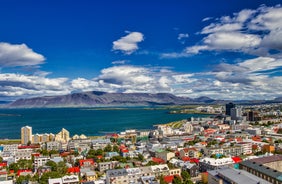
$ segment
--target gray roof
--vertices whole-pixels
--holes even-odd
[[[254,170],[260,171],[259,172],[264,174],[273,178],[275,178],[281,181],[282,181],[282,172],[280,172],[276,170],[270,168],[261,164],[261,163],[254,162],[253,160],[248,160],[244,161],[238,164],[240,164],[240,165],[248,167]]]
[[[239,170],[231,168],[226,167],[216,170],[208,171],[209,174],[214,176],[218,178],[225,178],[230,180],[238,184],[258,184],[256,183],[265,184],[271,184],[271,183],[258,177],[243,170]]]
[[[252,162],[256,162],[262,164],[273,162],[280,161],[282,161],[282,155],[273,155],[271,156],[261,157],[253,159],[252,158]]]

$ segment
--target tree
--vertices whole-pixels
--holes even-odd
[[[142,162],[145,160],[143,155],[139,153],[138,156],[138,160]]]
[[[20,159],[17,163],[19,168],[22,169],[32,169],[33,168],[33,164],[31,160],[24,159]]]
[[[113,151],[115,152],[119,152],[119,147],[116,145],[113,146]]]
[[[104,152],[111,152],[112,150],[112,146],[110,144],[106,144],[108,145],[104,148]]]
[[[31,176],[30,175],[24,176],[20,175],[22,176],[19,176],[16,180],[16,184],[21,184],[25,182],[28,182],[31,178]]]
[[[61,175],[57,172],[55,171],[50,171],[52,172],[47,172],[43,173],[39,181],[40,184],[48,184],[48,179],[51,178],[59,178],[63,176]]]
[[[161,175],[160,178],[160,184],[166,184],[168,183],[164,180],[164,176]]]
[[[13,170],[15,174],[16,173],[17,173],[19,169],[19,167],[17,163],[11,163],[9,166],[9,170]]]
[[[182,171],[181,174],[181,176],[184,182],[185,181],[190,180],[191,176],[190,175],[187,171]]]
[[[181,178],[177,175],[175,175],[173,179],[172,184],[182,184],[182,182]]]
[[[62,175],[65,175],[67,172],[67,166],[65,162],[61,161],[57,164],[57,172]]]
[[[46,161],[48,162],[44,165],[49,166],[51,167],[51,171],[57,171],[57,166],[56,162],[49,160],[51,161]]]

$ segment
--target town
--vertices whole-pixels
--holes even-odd
[[[219,106],[198,106],[195,111],[213,115],[205,117],[195,117],[165,124],[155,125],[153,130],[126,130],[122,132],[109,134],[102,136],[95,136],[76,135],[70,136],[70,132],[64,128],[58,133],[33,134],[32,127],[28,126],[21,127],[21,143],[4,143],[0,145],[0,184],[11,184],[15,183],[22,184],[28,183],[33,184],[38,183],[47,184],[78,184],[148,184],[207,183],[211,184],[232,183],[245,183],[282,184],[282,123],[281,104],[241,105],[231,103]],[[189,112],[189,109],[184,109],[178,112],[171,113],[182,113]]]

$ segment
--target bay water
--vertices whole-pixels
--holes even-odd
[[[199,117],[205,115],[189,114],[169,114],[170,109],[155,108],[132,107],[128,108],[41,108],[19,109],[0,109],[0,139],[19,139],[20,135],[21,127],[26,126],[31,126],[33,134],[51,133],[56,134],[63,128],[67,129],[72,137],[75,134],[79,135],[83,134],[87,136],[95,136],[104,135],[110,133],[118,133],[127,129],[148,130],[153,129],[153,125],[160,124],[186,119],[190,117]]]

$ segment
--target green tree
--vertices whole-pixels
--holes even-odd
[[[30,181],[31,177],[30,175],[24,176],[20,175],[22,176],[17,177],[16,182],[16,184],[23,184],[21,183],[26,182]]]
[[[67,166],[65,162],[62,161],[58,163],[57,166],[57,172],[62,175],[65,175],[67,172]]]
[[[30,181],[37,182],[39,182],[39,174],[38,173],[34,174],[31,178]]]
[[[15,174],[16,173],[17,173],[19,169],[19,167],[17,163],[13,163],[9,165],[9,170],[13,170]]]
[[[138,156],[138,160],[142,162],[145,160],[143,155],[139,153]]]
[[[175,175],[173,179],[172,184],[182,184],[182,182],[181,178],[177,175]]]
[[[184,183],[189,180],[190,180],[191,176],[190,175],[187,171],[183,171],[181,172],[181,176],[182,178]]]
[[[19,168],[22,169],[32,169],[33,167],[33,165],[32,160],[22,159],[20,159],[17,163]]]
[[[0,163],[3,162],[3,159],[0,155]]]
[[[51,161],[46,161],[48,162],[44,165],[49,166],[51,167],[51,171],[57,171],[57,163],[53,161],[49,160]]]
[[[59,174],[61,173],[59,173],[55,171],[50,171],[52,172],[47,172],[43,173],[43,174],[40,179],[39,182],[41,184],[48,184],[48,179],[51,178],[51,179],[54,178],[59,178],[63,176]]]
[[[113,151],[115,152],[119,152],[119,147],[116,145],[113,146]]]
[[[110,144],[106,144],[108,145],[104,148],[104,152],[111,152],[112,150],[112,146]]]
[[[48,150],[44,149],[43,149],[39,152],[44,156],[49,156],[49,154]]]

